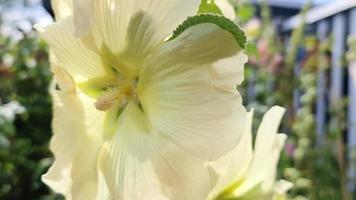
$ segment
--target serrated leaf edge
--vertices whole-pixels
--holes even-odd
[[[204,23],[210,23],[214,24],[223,29],[231,33],[234,37],[239,45],[242,49],[246,49],[247,38],[245,34],[240,27],[240,26],[231,20],[221,15],[213,14],[200,14],[193,16],[189,17],[180,25],[176,28],[172,35],[168,40],[168,41],[173,40],[176,38],[187,29],[195,25],[201,24]]]

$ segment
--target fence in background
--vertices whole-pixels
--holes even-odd
[[[307,29],[315,33],[319,41],[325,41],[331,35],[333,39],[331,53],[331,65],[329,69],[318,69],[317,78],[317,88],[316,113],[317,144],[321,144],[327,129],[330,117],[328,111],[330,106],[343,107],[342,102],[345,97],[348,99],[347,106],[347,126],[344,139],[347,143],[348,169],[348,187],[351,192],[356,190],[356,141],[356,61],[344,62],[344,56],[348,49],[347,40],[351,37],[356,37],[356,0],[349,0],[345,1],[340,1],[324,6],[314,8],[309,11],[306,16]],[[283,25],[283,29],[287,32],[299,26],[302,21],[301,16],[295,16],[286,21]]]

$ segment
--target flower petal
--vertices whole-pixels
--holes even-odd
[[[243,182],[247,171],[251,163],[253,157],[252,142],[252,131],[253,112],[250,112],[247,117],[246,128],[244,134],[236,148],[234,149],[226,155],[213,162],[210,162],[206,164],[208,168],[214,175],[217,179],[214,186],[209,194],[208,199],[214,199],[227,189],[232,185]]]
[[[236,90],[236,85],[242,80],[243,64],[248,60],[232,35],[228,32],[213,24],[204,23],[187,29],[175,39],[167,43],[155,51],[149,59],[144,63],[140,72],[137,92],[143,108],[154,131],[164,136],[180,147],[195,155],[209,159],[214,159],[231,150],[239,142],[244,130],[246,113],[239,94]]]
[[[275,192],[280,195],[284,194],[285,193],[289,190],[293,188],[293,183],[289,182],[285,180],[280,180],[277,182],[276,183],[274,187]]]
[[[236,14],[234,8],[228,0],[215,0],[216,5],[217,5],[222,12],[224,16],[232,20],[235,20],[236,16]]]
[[[255,152],[252,152],[252,144],[251,139],[252,135],[251,131],[252,127],[252,113],[249,115],[245,133],[239,145],[230,153],[216,161],[208,163],[208,165],[212,170],[217,178],[217,182],[209,194],[208,199],[273,199],[273,197],[283,197],[285,190],[289,190],[290,184],[282,184],[282,182],[275,183],[276,177],[277,165],[281,149],[283,148],[286,137],[284,134],[277,134],[278,127],[284,112],[284,109],[280,107],[272,107],[265,115],[258,131],[257,140],[255,146]],[[244,149],[250,149],[245,157],[244,155]],[[265,143],[266,141],[266,146],[270,148],[265,148]],[[265,139],[262,142],[261,138]]]
[[[85,123],[89,118],[93,116],[91,112],[86,112],[82,102],[73,92],[51,91],[54,103],[54,112],[53,127],[54,135],[52,139],[50,147],[55,157],[55,162],[46,174],[41,179],[55,191],[65,195],[67,199],[94,199],[99,193],[98,187],[103,191],[105,187],[105,182],[98,180],[97,159],[97,155],[101,146],[100,138],[95,134],[89,134],[88,130],[93,132],[93,129],[88,129]],[[95,124],[100,123],[97,120]],[[98,125],[93,126],[98,128]]]
[[[169,199],[174,200],[193,200],[206,199],[208,193],[212,183],[211,184],[210,178],[208,172],[203,165],[205,161],[197,158],[181,150],[182,149],[171,143],[165,139],[165,145],[160,148],[159,152],[156,156],[154,160],[154,165],[164,189],[170,195]]]
[[[106,180],[113,199],[122,200],[130,199],[135,200],[140,199],[155,199],[160,200],[169,199],[163,195],[162,189],[151,159],[155,149],[156,143],[155,136],[149,133],[147,127],[142,111],[134,103],[130,102],[120,116],[117,123],[117,132],[112,141],[108,142],[101,151],[99,164]]]
[[[171,0],[167,1],[155,0],[132,0],[128,1],[120,0],[97,0],[95,7],[95,30],[98,47],[102,49],[107,48],[113,55],[119,55],[122,64],[131,69],[133,74],[140,65],[143,59],[155,48],[164,42],[166,38],[170,36],[178,25],[189,16],[196,14],[201,0]]]
[[[241,186],[233,193],[237,196],[241,196],[245,193],[247,193],[256,187],[261,187],[260,189],[267,192],[272,190],[275,181],[276,171],[280,153],[284,145],[286,139],[286,135],[282,134],[277,134],[278,129],[285,110],[283,107],[274,106],[265,114],[262,121],[257,133],[255,144],[254,157],[251,164],[250,168],[247,174],[247,178]],[[265,166],[262,169],[261,166]]]
[[[73,0],[73,4],[74,10],[73,14],[74,14],[76,36],[80,37],[86,35],[91,32],[90,31],[94,22],[94,0]]]
[[[278,106],[274,106],[265,114],[262,121],[257,133],[255,144],[255,152],[254,159],[257,160],[263,160],[272,150],[281,148],[284,144],[279,144],[283,141],[278,141],[283,139],[285,136],[277,134],[279,126],[285,112],[284,108]],[[256,164],[259,165],[261,164]]]
[[[56,20],[64,18],[72,14],[73,13],[73,9],[72,0],[52,0],[51,3],[53,10],[55,14]]]
[[[51,65],[51,70],[54,75],[55,79],[55,83],[57,83],[60,90],[68,92],[75,92],[76,89],[75,84],[73,79],[69,74],[63,67],[59,67],[55,65]]]
[[[64,67],[74,79],[76,83],[81,82],[87,81],[87,80],[107,75],[108,68],[102,60],[99,55],[94,52],[90,50],[83,44],[82,40],[75,38],[74,33],[74,23],[72,17],[68,17],[52,25],[45,27],[46,28],[37,27],[40,33],[43,38],[50,46],[52,48],[58,63],[57,63],[60,67]]]

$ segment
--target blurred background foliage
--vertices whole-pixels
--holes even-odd
[[[47,46],[38,36],[36,32],[26,29],[26,27],[32,27],[30,19],[24,27],[24,22],[12,27],[6,26],[2,15],[0,15],[0,31],[11,29],[11,35],[0,33],[0,200],[12,200],[35,199],[43,200],[60,199],[55,195],[50,193],[49,189],[40,180],[41,175],[46,171],[52,162],[51,155],[48,148],[48,142],[51,136],[51,100],[48,93],[48,89],[51,79],[51,74],[48,59],[48,50]],[[3,6],[6,4],[16,5],[16,1],[1,1]],[[2,7],[3,10],[9,7]]]
[[[51,75],[48,60],[48,50],[46,44],[38,38],[36,32],[27,33],[23,32],[23,38],[17,41],[14,41],[7,37],[0,36],[0,134],[0,199],[55,199],[48,196],[48,188],[40,182],[40,177],[47,169],[52,161],[48,148],[48,142],[51,135],[51,100],[48,94],[48,88],[51,79]]]
[[[244,27],[249,39],[249,47],[246,51],[249,55],[249,63],[245,66],[246,80],[240,90],[244,93],[245,103],[248,108],[254,108],[260,118],[265,111],[270,107],[277,104],[287,108],[287,115],[283,123],[282,131],[289,134],[288,140],[280,162],[279,176],[294,183],[294,187],[289,193],[289,199],[296,200],[353,200],[355,196],[348,190],[347,185],[345,157],[346,152],[343,134],[346,128],[346,98],[336,106],[331,106],[327,112],[331,118],[324,136],[324,141],[317,141],[315,106],[317,91],[317,70],[327,70],[331,65],[331,48],[332,40],[331,36],[322,41],[318,41],[316,35],[306,32],[305,16],[311,5],[310,2],[304,5],[300,12],[302,23],[293,30],[289,40],[279,33],[277,28],[272,22],[271,11],[267,0],[261,2],[261,7],[258,11],[247,1],[234,1],[239,23]],[[299,71],[295,71],[298,64]],[[256,120],[256,126],[260,121]],[[255,17],[260,15],[260,19]]]
[[[260,122],[262,114],[275,104],[285,106],[288,110],[287,116],[284,120],[282,130],[290,135],[280,163],[279,176],[293,182],[296,186],[289,192],[289,198],[293,200],[353,200],[352,194],[346,190],[346,177],[343,144],[341,140],[341,135],[345,125],[344,107],[330,108],[329,113],[336,117],[325,135],[325,142],[317,146],[314,110],[316,94],[316,69],[327,69],[330,65],[331,37],[322,42],[318,42],[315,35],[305,35],[305,27],[303,23],[293,31],[289,48],[284,48],[284,38],[280,37],[276,28],[272,23],[271,14],[267,1],[263,1],[261,8],[257,9],[247,1],[231,1],[236,10],[237,17],[236,21],[243,27],[249,38],[247,52],[250,58],[246,66],[245,81],[239,89],[244,98],[245,105],[249,108],[254,108],[256,115],[256,127]],[[53,194],[40,180],[40,176],[47,170],[53,160],[48,149],[48,143],[51,136],[51,100],[48,93],[51,77],[47,47],[34,31],[25,31],[18,27],[14,27],[20,36],[16,38],[0,34],[0,199],[9,200],[36,199],[44,200],[61,199],[58,195]],[[296,58],[302,54],[304,55],[301,70],[298,77],[294,76],[294,67],[296,63]],[[300,104],[295,110],[294,89],[298,88]],[[310,5],[306,5],[302,14],[308,10]],[[0,16],[0,27],[2,22]]]

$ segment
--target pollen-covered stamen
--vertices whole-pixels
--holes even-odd
[[[95,103],[96,110],[97,109],[101,111],[105,111],[109,110],[112,106],[117,105],[121,107],[125,106],[128,102],[130,98],[135,95],[134,92],[134,85],[130,83],[123,83],[118,87],[110,88],[105,91],[102,96],[99,97]]]
[[[99,97],[95,103],[96,110],[97,109],[101,111],[106,111],[110,109],[113,105],[120,103],[121,104],[123,104],[128,101],[127,100],[126,96],[121,94],[117,91],[107,91],[100,97]]]

